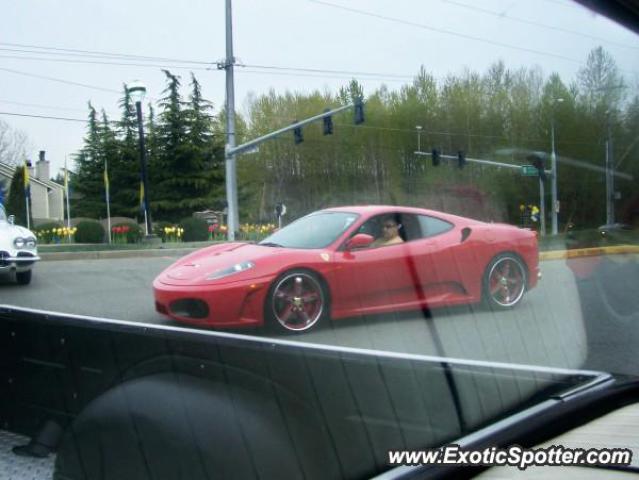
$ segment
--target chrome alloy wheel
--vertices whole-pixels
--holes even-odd
[[[493,302],[497,305],[506,308],[511,307],[520,301],[525,291],[526,282],[525,277],[526,273],[520,261],[513,257],[509,256],[505,256],[496,260],[490,270],[488,276],[488,292]]]
[[[298,272],[289,274],[280,279],[273,290],[272,299],[272,312],[275,319],[284,329],[297,332],[309,329],[315,325],[320,319],[324,310],[325,296],[321,285],[315,277],[307,273]]]

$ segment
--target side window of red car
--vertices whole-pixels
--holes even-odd
[[[418,218],[421,229],[421,234],[422,238],[426,238],[441,234],[446,232],[453,228],[453,225],[450,223],[441,219],[435,217],[424,215],[419,215]]]
[[[421,227],[416,215],[403,213],[392,213],[379,215],[372,218],[365,222],[353,235],[359,233],[363,233],[371,235],[376,239],[380,239],[383,235],[382,226],[384,220],[390,216],[398,223],[400,227],[398,233],[404,242],[415,240],[421,238]]]

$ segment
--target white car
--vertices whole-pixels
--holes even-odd
[[[7,217],[4,207],[0,203],[0,274],[15,272],[16,278],[18,284],[26,285],[30,283],[32,274],[32,268],[36,261],[40,260],[37,253],[37,242],[35,234],[28,229],[14,224],[12,216]]]

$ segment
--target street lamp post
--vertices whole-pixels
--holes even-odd
[[[147,161],[143,126],[142,105],[146,92],[146,88],[140,81],[135,81],[127,84],[127,89],[130,99],[135,103],[137,117],[139,137],[140,163],[140,172],[142,188],[141,197],[142,205],[144,210],[145,226],[145,231],[147,238],[152,234],[151,219],[149,208],[149,196],[147,168]]]
[[[558,210],[557,163],[555,147],[555,120],[554,116],[555,110],[555,104],[563,102],[564,98],[556,98],[552,100],[551,125],[551,203],[551,223],[552,221],[551,231],[552,235],[558,235]]]
[[[421,136],[422,126],[419,125],[415,127],[417,131],[417,135],[418,145],[417,151],[420,151],[421,153]]]

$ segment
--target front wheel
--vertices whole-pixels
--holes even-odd
[[[30,270],[26,270],[28,271],[20,272],[16,272],[16,280],[18,284],[23,285],[28,285],[31,281],[32,275],[32,271]]]
[[[526,290],[527,285],[526,268],[520,259],[513,254],[506,253],[499,255],[492,260],[486,269],[483,280],[484,298],[489,307],[496,309],[508,309],[517,305],[521,300]]]
[[[293,270],[285,273],[274,282],[270,290],[266,301],[265,310],[267,325],[273,329],[282,333],[293,333],[305,331],[317,326],[328,314],[328,299],[326,291],[317,275],[305,270]]]

